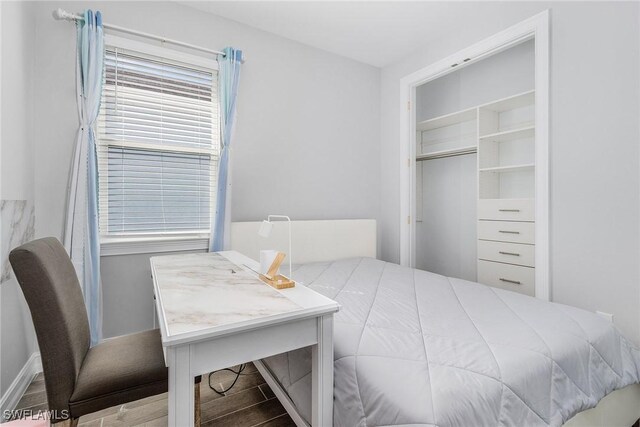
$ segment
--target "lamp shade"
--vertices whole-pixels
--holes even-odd
[[[264,219],[262,223],[260,226],[258,233],[258,235],[264,238],[266,238],[270,236],[273,227],[273,223],[269,221],[265,220]]]

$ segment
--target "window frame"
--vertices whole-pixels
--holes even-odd
[[[100,229],[101,256],[109,256],[195,250],[206,250],[209,246],[210,233],[179,232],[181,231],[154,233],[110,234],[103,233]],[[119,48],[183,63],[210,70],[216,73],[220,70],[217,59],[205,57],[186,52],[178,48],[168,47],[161,42],[143,42],[127,38],[110,35],[105,35],[104,42],[105,46]],[[115,146],[136,148],[137,147],[167,152],[210,154],[210,150],[191,147],[186,147],[182,150],[172,150],[160,144],[138,144],[134,142],[113,141],[108,143],[108,146]],[[104,145],[96,131],[97,149]],[[211,185],[212,197],[214,200],[218,185]],[[221,139],[218,135],[213,138],[218,141],[218,157],[219,159]],[[212,213],[216,207],[212,205]],[[219,117],[219,104],[217,110]]]

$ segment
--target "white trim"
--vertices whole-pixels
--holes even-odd
[[[106,34],[104,46],[133,51],[141,56],[157,57],[168,62],[174,61],[180,65],[187,65],[212,73],[214,102],[212,108],[212,146],[208,149],[157,144],[150,144],[104,138],[98,131],[97,143],[99,172],[106,168],[107,154],[109,147],[135,148],[163,152],[209,155],[211,160],[210,174],[211,192],[210,197],[211,211],[215,211],[216,199],[217,176],[220,155],[219,116],[219,97],[217,88],[219,65],[217,59],[200,56],[167,47],[162,41],[157,44]],[[200,230],[182,231],[180,236],[120,236],[116,233],[108,234],[108,203],[109,191],[108,184],[103,176],[99,183],[99,189],[104,193],[99,199],[101,242],[101,256],[106,256],[208,249],[209,231],[205,237],[201,235],[194,237]],[[97,122],[103,123],[106,119],[101,109]]]
[[[40,355],[38,352],[33,352],[25,364],[0,400],[0,420],[6,421],[4,417],[6,411],[16,409],[16,406],[24,394],[33,379],[38,373],[42,372],[42,365]]]
[[[550,300],[549,245],[549,68],[549,10],[544,11],[486,39],[402,78],[400,82],[400,245],[400,264],[404,266],[415,266],[415,236],[413,230],[415,219],[415,160],[416,154],[415,109],[416,89],[419,85],[474,63],[489,56],[529,39],[535,38],[535,108],[536,130],[535,143],[536,221],[535,239],[536,243],[536,256],[535,289],[536,297],[545,300]]]
[[[139,53],[149,55],[202,67],[206,69],[213,69],[217,71],[219,69],[217,59],[214,59],[188,53],[175,49],[173,49],[160,42],[156,44],[152,42],[143,42],[124,37],[115,36],[110,34],[105,34],[104,39],[105,46],[110,46],[130,50]]]
[[[199,250],[207,250],[209,246],[209,238],[197,236],[171,236],[149,237],[119,237],[101,237],[101,256],[112,256],[138,254],[145,254]]]
[[[277,398],[283,406],[296,425],[298,427],[311,427],[304,419],[298,411],[297,408],[290,398],[288,394],[267,366],[262,360],[257,360],[252,362],[256,367]]]
[[[550,42],[549,11],[547,10],[536,16],[538,17],[535,23],[535,93],[535,190],[535,240],[536,244],[535,255],[535,293],[536,297],[547,301],[551,300],[550,267],[550,215],[549,202],[550,198],[549,189],[549,147],[550,69],[549,65],[550,57]]]

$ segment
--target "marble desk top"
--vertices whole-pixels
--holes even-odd
[[[219,253],[200,253],[160,256],[151,258],[151,264],[163,338],[165,342],[176,336],[195,335],[199,332],[224,330],[226,325],[236,325],[253,322],[267,318],[309,309],[300,305],[280,291],[273,288],[258,279],[256,274],[247,268],[238,265]]]

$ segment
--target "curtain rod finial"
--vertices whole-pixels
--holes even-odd
[[[59,20],[70,20],[74,19],[74,16],[61,8],[56,8],[52,13],[54,19]]]
[[[59,8],[54,10],[53,10],[52,14],[55,20],[60,20],[64,19],[63,15],[64,13],[63,9]]]

